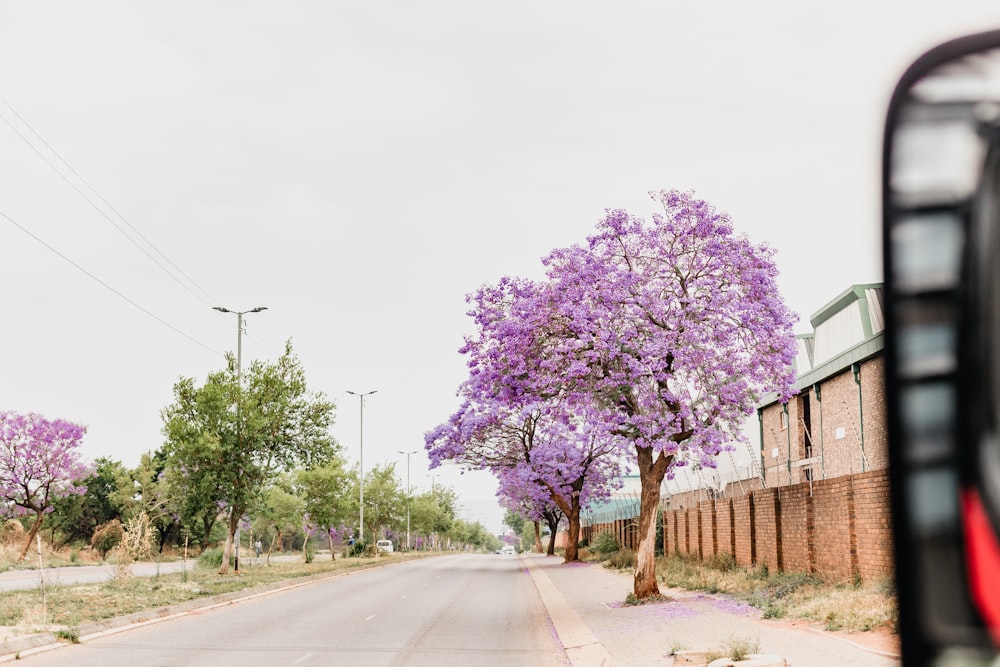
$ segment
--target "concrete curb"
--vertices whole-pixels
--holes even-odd
[[[610,655],[576,611],[566,600],[549,578],[538,566],[530,556],[521,556],[536,587],[566,653],[574,667],[608,667],[612,664]]]

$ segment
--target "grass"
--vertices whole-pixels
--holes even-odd
[[[68,641],[75,641],[82,625],[156,608],[294,579],[352,569],[361,569],[388,562],[426,556],[431,553],[417,553],[365,558],[316,559],[312,563],[275,561],[268,565],[241,567],[239,574],[218,575],[216,567],[196,566],[192,571],[157,575],[152,577],[129,576],[113,578],[103,583],[47,586],[44,591],[37,588],[4,592],[0,613],[0,626],[12,627],[17,635],[51,631]]]
[[[896,600],[892,587],[881,583],[877,586],[867,587],[854,583],[830,582],[814,575],[801,573],[772,572],[764,567],[742,568],[729,561],[701,563],[695,559],[672,555],[658,560],[657,573],[660,580],[667,585],[713,593],[723,593],[745,601],[763,611],[765,618],[784,618],[823,623],[828,630],[867,631],[885,627],[895,630],[898,614]]]
[[[772,572],[763,566],[748,568],[738,566],[731,555],[725,554],[703,561],[693,557],[672,554],[657,559],[657,576],[661,585],[715,594],[724,594],[746,602],[762,610],[764,618],[784,618],[820,623],[825,629],[833,631],[868,631],[885,628],[895,631],[898,617],[898,608],[892,580],[865,587],[858,582],[843,583],[827,581],[815,575],[799,573]],[[613,554],[581,550],[581,557],[604,562],[606,567],[625,569],[634,566],[634,555],[624,550]]]

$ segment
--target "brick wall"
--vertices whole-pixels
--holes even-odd
[[[879,356],[862,364],[861,369],[861,376],[864,417],[865,454],[867,462],[866,470],[880,470],[888,467],[888,440],[883,357]]]
[[[770,569],[791,572],[813,572],[834,580],[851,581],[858,578],[867,583],[877,583],[894,573],[888,473],[885,469],[868,472],[777,488],[758,489],[740,497],[698,502],[696,506],[663,510],[662,515],[666,552],[698,556],[706,559],[721,553],[731,553],[739,566],[765,565]],[[591,526],[592,534],[636,524],[627,521]]]
[[[753,504],[754,496],[750,494],[733,500],[733,515],[735,551],[734,555],[738,565],[746,567],[753,565],[756,561],[755,509]]]
[[[706,559],[714,556],[717,552],[717,519],[716,506],[714,501],[709,500],[699,504],[697,511],[699,516],[700,532],[700,557]]]
[[[858,573],[863,581],[877,581],[890,576],[894,568],[893,534],[889,510],[890,506],[890,487],[888,478],[877,471],[854,476],[854,514]]]
[[[754,524],[756,548],[756,564],[764,565],[773,570],[781,570],[783,566],[781,559],[781,518],[778,505],[778,489],[774,488],[756,490],[752,493],[755,512],[755,519]]]
[[[729,498],[715,501],[716,533],[716,545],[717,553],[724,553],[732,555],[736,555],[735,528],[733,506],[734,500]]]
[[[813,484],[813,495],[814,517],[813,540],[816,571],[837,580],[848,580],[852,578],[857,566],[856,551],[853,544],[852,531],[854,510],[853,483],[850,476],[819,481]]]
[[[806,483],[793,486],[777,489],[777,505],[782,529],[780,542],[782,570],[798,572],[814,572],[813,536],[813,506],[810,486]]]

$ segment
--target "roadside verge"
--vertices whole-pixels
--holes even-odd
[[[580,616],[536,563],[534,557],[525,555],[521,557],[525,563],[566,653],[574,667],[608,667],[612,664],[610,655]]]

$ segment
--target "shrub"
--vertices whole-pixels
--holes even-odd
[[[751,639],[732,636],[722,643],[721,647],[729,658],[735,662],[746,660],[749,656],[760,652],[759,643],[759,639]]]
[[[705,565],[721,572],[730,572],[737,569],[737,563],[734,555],[727,552],[721,552],[711,556],[705,560]]]
[[[60,629],[55,632],[55,636],[60,639],[75,644],[80,642],[78,629],[76,627]]]
[[[219,547],[204,550],[198,557],[197,563],[201,566],[211,568],[217,568],[221,567],[223,554],[223,549]],[[229,562],[230,566],[235,565],[234,555],[231,551]]]
[[[611,532],[602,532],[593,539],[589,549],[593,553],[597,554],[599,558],[603,560],[610,555],[620,550],[621,546],[619,542]]]
[[[619,569],[625,569],[634,568],[636,563],[635,553],[631,550],[627,548],[622,548],[610,555],[605,563],[605,567]]]
[[[16,519],[9,519],[0,525],[0,544],[11,544],[23,540],[26,532],[21,522]]]
[[[124,535],[124,530],[119,520],[115,519],[103,524],[96,529],[91,539],[91,545],[100,555],[102,559],[106,558],[108,553],[116,547],[122,539]]]

